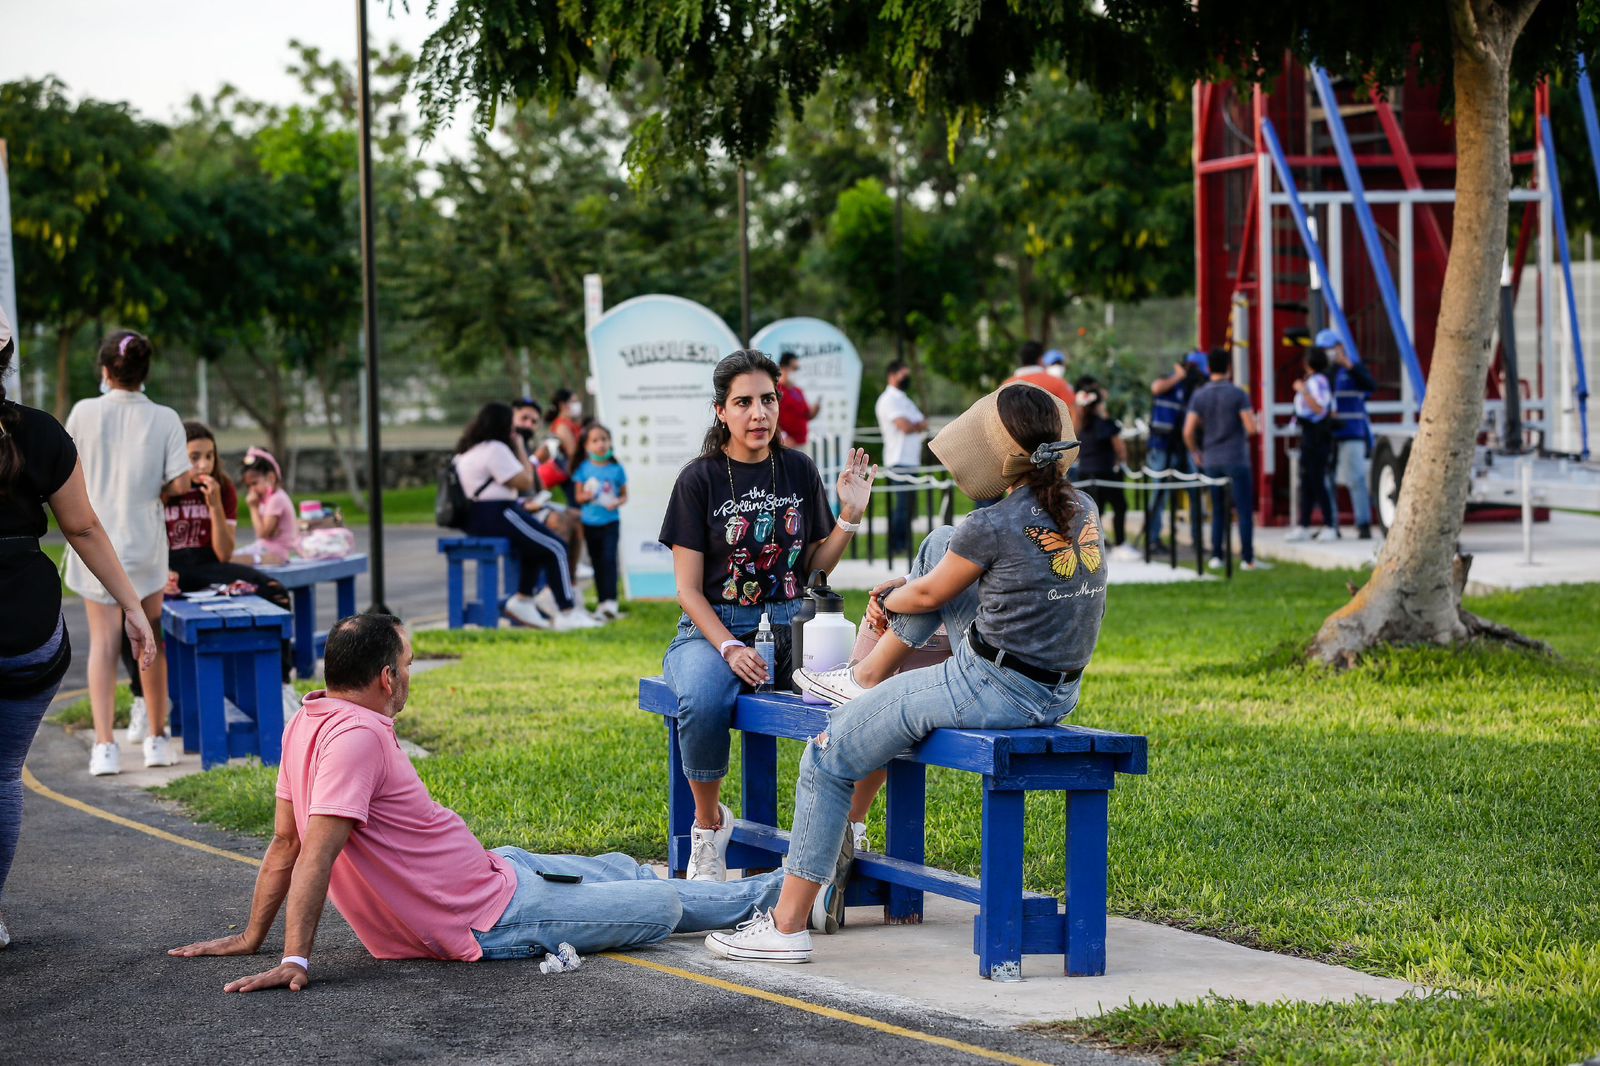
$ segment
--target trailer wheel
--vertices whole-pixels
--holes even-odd
[[[1397,512],[1398,497],[1409,453],[1409,441],[1398,455],[1388,440],[1380,439],[1376,444],[1372,460],[1371,483],[1373,491],[1374,516],[1380,529],[1386,537],[1394,522]]]

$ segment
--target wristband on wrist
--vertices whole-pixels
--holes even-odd
[[[309,974],[309,962],[307,958],[301,956],[287,955],[280,960],[280,965],[287,964],[293,964],[298,966]]]
[[[837,519],[837,526],[841,529],[847,532],[854,533],[860,529],[862,523],[858,522],[848,522],[841,517]]]
[[[725,657],[727,650],[731,647],[738,647],[742,648],[747,646],[743,641],[736,638],[731,638],[722,642],[719,646],[719,654]]]

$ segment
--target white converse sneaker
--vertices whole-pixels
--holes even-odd
[[[822,934],[834,934],[843,926],[845,915],[845,890],[855,855],[853,832],[847,832],[844,836],[834,872],[829,882],[822,887],[813,903],[809,923],[811,928]]]
[[[839,706],[859,696],[866,691],[854,678],[852,665],[825,672],[814,672],[803,669],[794,671],[793,678],[798,690],[812,703],[825,703]]]
[[[175,765],[177,761],[177,757],[169,738],[163,735],[148,736],[143,742],[144,765],[148,768],[153,767],[165,767]]]
[[[95,743],[92,749],[89,770],[90,774],[94,776],[116,775],[120,773],[120,752],[116,743]]]
[[[1286,535],[1285,542],[1304,542],[1312,539],[1312,531],[1307,527],[1298,527]]]
[[[776,928],[771,912],[757,911],[751,919],[741,924],[732,932],[717,931],[708,935],[705,942],[708,949],[714,954],[731,960],[795,964],[810,962],[812,949],[810,933],[805,930],[792,934],[784,934]]]
[[[725,804],[719,804],[721,823],[718,829],[705,829],[696,824],[691,827],[691,851],[686,873],[687,880],[726,881],[726,852],[733,828],[734,818],[730,808]]]
[[[517,595],[508,599],[502,613],[515,623],[535,629],[552,629],[552,622],[536,608],[536,598]]]
[[[130,711],[127,739],[130,744],[141,743],[149,734],[149,720],[147,706],[143,697],[134,697]]]
[[[620,611],[616,600],[606,600],[597,605],[596,615],[607,620],[615,620],[620,617]]]
[[[871,851],[870,840],[865,822],[852,822],[850,824],[850,835],[852,839],[854,850],[858,852]]]
[[[558,632],[593,629],[601,627],[602,623],[589,616],[587,612],[580,608],[575,607],[567,611],[561,612],[554,618],[553,629]]]
[[[548,584],[539,590],[532,598],[533,604],[542,615],[553,620],[561,613],[560,609]]]

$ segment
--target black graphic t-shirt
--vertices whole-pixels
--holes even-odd
[[[678,474],[658,539],[667,547],[680,546],[701,552],[705,557],[703,592],[711,604],[755,605],[798,598],[802,594],[805,574],[799,572],[806,546],[827,538],[836,522],[823,483],[814,463],[803,453],[785,447],[761,463],[742,463],[723,456],[692,461]]]

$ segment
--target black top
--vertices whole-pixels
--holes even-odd
[[[1082,478],[1105,478],[1113,473],[1117,465],[1117,460],[1113,442],[1121,432],[1119,421],[1099,417],[1091,413],[1086,418],[1079,437],[1080,447],[1076,474]]]
[[[692,461],[679,472],[658,539],[667,547],[682,546],[705,554],[703,592],[710,603],[751,605],[798,598],[803,592],[805,574],[798,572],[807,545],[826,539],[836,522],[821,478],[811,459],[795,449],[779,448],[761,463],[741,463],[722,456]]]
[[[13,435],[23,458],[20,476],[10,485],[0,487],[0,601],[6,605],[6,623],[0,626],[0,658],[16,657],[39,648],[52,637],[60,614],[61,588],[56,566],[32,542],[46,533],[48,526],[43,502],[63,486],[78,462],[75,444],[60,423],[47,413],[2,400],[9,413],[20,411],[21,421]]]

